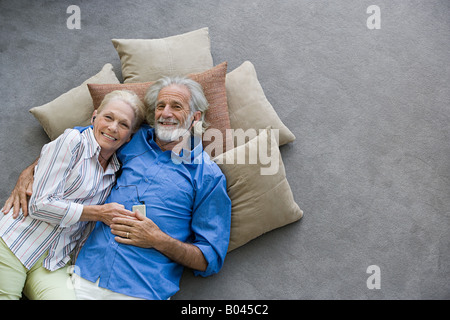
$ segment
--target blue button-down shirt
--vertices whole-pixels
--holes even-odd
[[[231,202],[227,194],[225,177],[218,167],[202,149],[201,142],[190,152],[185,152],[178,157],[171,151],[162,151],[154,140],[154,130],[147,125],[143,125],[128,143],[116,153],[122,164],[122,171],[106,202],[116,202],[124,205],[126,209],[131,210],[133,205],[146,204],[146,216],[156,223],[161,230],[173,238],[196,245],[202,252],[208,264],[207,271],[194,271],[195,275],[208,276],[218,272],[223,265],[229,242],[231,214]],[[167,299],[179,291],[179,282],[184,268],[156,250],[127,245],[116,242],[110,228],[99,221],[77,257],[75,272],[85,279],[94,282],[100,277],[99,286],[120,293],[146,299]]]

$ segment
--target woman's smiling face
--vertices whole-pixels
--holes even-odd
[[[132,129],[135,119],[135,113],[130,105],[121,100],[116,99],[111,101],[99,112],[95,111],[94,113],[95,119],[93,122],[94,127],[93,130],[97,142],[101,148],[101,155],[105,158],[109,157],[120,147],[131,139]]]

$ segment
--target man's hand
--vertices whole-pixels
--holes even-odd
[[[117,236],[115,240],[120,243],[128,244],[144,248],[153,248],[160,241],[163,234],[157,225],[152,220],[147,218],[138,211],[134,213],[136,219],[130,219],[126,217],[114,217],[110,226],[113,234]]]
[[[20,208],[24,216],[28,216],[28,202],[29,198],[32,194],[32,187],[34,179],[34,168],[37,163],[37,159],[34,163],[27,168],[21,173],[15,186],[9,197],[6,201],[1,211],[6,215],[13,207],[13,218],[15,219],[19,216]]]
[[[115,240],[120,243],[146,248],[154,248],[169,258],[178,263],[189,268],[201,271],[205,271],[208,267],[208,263],[204,257],[202,251],[196,246],[192,244],[182,242],[173,238],[161,231],[157,225],[150,219],[143,215],[138,210],[135,213],[136,220],[132,220],[128,218],[120,217],[113,218],[111,226],[110,225],[112,234],[116,235]]]

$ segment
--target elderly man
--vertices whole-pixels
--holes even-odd
[[[227,194],[225,177],[216,164],[212,162],[202,148],[201,142],[194,138],[186,139],[192,145],[182,150],[184,159],[189,158],[193,161],[173,161],[174,148],[191,129],[196,121],[203,120],[208,104],[199,84],[188,78],[162,78],[151,86],[145,97],[146,103],[151,111],[148,120],[154,125],[154,129],[144,124],[131,141],[116,153],[122,164],[121,173],[106,202],[123,204],[125,210],[116,213],[110,226],[99,221],[80,251],[76,262],[74,279],[77,297],[81,299],[125,299],[130,298],[153,299],[168,299],[179,290],[179,282],[184,266],[194,269],[196,275],[207,276],[218,272],[222,267],[229,243],[231,212],[231,202]],[[24,171],[9,201],[9,207],[14,199],[24,198],[24,191],[18,190],[29,178]],[[134,205],[145,205],[145,214],[130,211]],[[95,212],[99,217],[103,212]],[[17,200],[14,206],[20,206]]]

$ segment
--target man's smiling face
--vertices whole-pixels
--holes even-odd
[[[155,132],[159,140],[167,142],[177,140],[185,131],[189,129],[191,123],[192,117],[189,104],[191,95],[187,87],[179,85],[170,85],[160,90],[157,101],[155,112]]]

